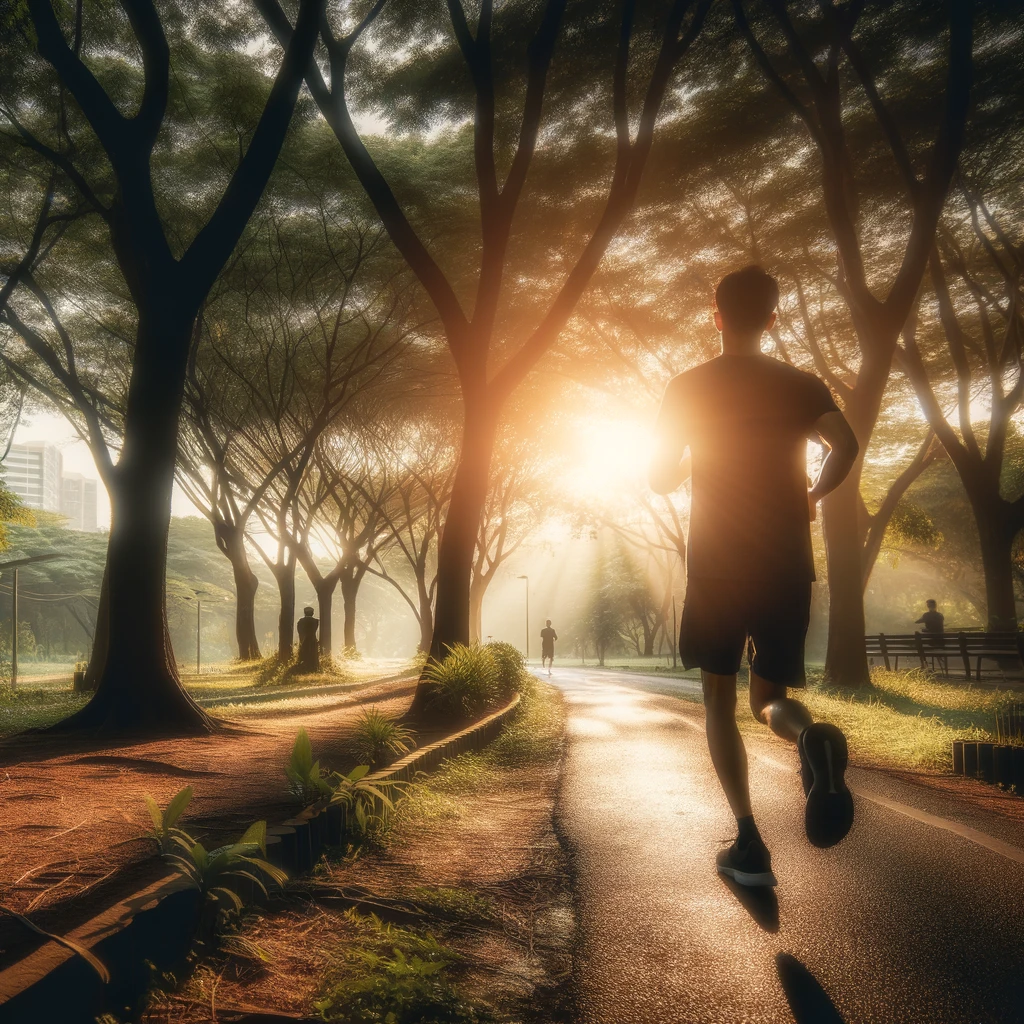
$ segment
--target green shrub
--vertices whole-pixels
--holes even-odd
[[[323,996],[314,1004],[325,1020],[336,1024],[482,1024],[494,1020],[493,1016],[460,999],[448,976],[451,967],[458,962],[459,956],[430,934],[384,924],[374,916],[366,918],[350,913],[349,919],[357,924],[361,933],[359,941],[349,948],[341,968],[330,981]]]
[[[415,745],[414,731],[401,725],[397,720],[386,715],[374,708],[365,709],[356,724],[355,738],[361,753],[372,767],[379,766],[387,756],[398,757],[408,754]]]
[[[371,781],[365,778],[369,771],[369,766],[363,764],[345,775],[333,773],[331,777],[333,788],[332,804],[340,804],[345,808],[347,816],[347,830],[355,836],[365,836],[372,826],[383,823],[384,815],[394,810],[395,804],[387,793],[399,788],[399,783],[393,782]],[[376,802],[380,803],[383,814],[373,814],[373,807]]]
[[[431,705],[439,711],[453,716],[472,717],[482,712],[497,698],[499,691],[498,667],[492,652],[486,646],[454,644],[443,660],[429,663],[424,670],[424,679],[432,686]]]
[[[305,729],[300,727],[285,773],[289,781],[289,790],[304,807],[320,800],[330,798],[334,791],[328,772],[320,767],[319,761],[313,762],[311,743]]]
[[[522,690],[526,674],[526,663],[524,655],[514,645],[501,641],[493,641],[485,644],[485,649],[490,652],[496,665],[498,682],[498,696],[506,700]]]

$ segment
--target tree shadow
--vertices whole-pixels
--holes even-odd
[[[721,882],[729,889],[759,927],[768,932],[775,933],[779,931],[779,907],[775,889],[769,886],[744,886],[732,879],[719,875]]]
[[[797,1024],[846,1024],[829,997],[809,970],[795,957],[786,953],[778,953],[775,960],[780,981]]]

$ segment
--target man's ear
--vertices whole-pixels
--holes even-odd
[[[713,309],[713,317],[716,328],[720,333],[723,329],[723,322],[721,314],[718,309]]]
[[[764,330],[769,332],[776,322],[777,318],[777,313],[774,311],[770,313]]]

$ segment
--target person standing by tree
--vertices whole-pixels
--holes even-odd
[[[679,643],[684,667],[701,669],[710,757],[739,827],[737,841],[717,856],[717,871],[744,885],[775,885],[770,856],[752,816],[745,750],[736,725],[736,679],[744,648],[751,642],[750,703],[755,717],[798,748],[806,797],[805,824],[809,840],[818,847],[832,846],[847,834],[853,822],[853,800],[842,778],[847,762],[847,740],[836,726],[813,722],[805,706],[787,695],[787,687],[804,687],[804,645],[814,573],[809,523],[818,500],[840,485],[856,461],[858,442],[825,385],[818,378],[760,353],[760,338],[775,323],[778,283],[757,265],[723,277],[716,290],[714,319],[722,339],[722,355],[675,377],[668,385],[658,418],[656,451],[650,469],[650,488],[661,495],[675,490],[685,479],[684,453],[689,447],[692,494],[686,592]],[[817,436],[830,448],[815,484],[806,490],[806,438]]]
[[[547,664],[549,677],[553,668],[554,648],[554,642],[558,639],[556,631],[552,627],[552,620],[548,619],[545,626],[541,631],[542,647],[542,669]]]

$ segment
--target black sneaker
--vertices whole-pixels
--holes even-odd
[[[820,848],[827,848],[836,844],[846,836],[852,826],[854,813],[852,796],[843,780],[848,761],[848,751],[845,737],[837,727],[826,723],[815,723],[805,729],[798,738],[798,749],[801,761],[801,775],[807,800],[805,810],[805,827],[809,842]]]
[[[727,849],[720,851],[716,858],[717,871],[744,886],[777,886],[777,880],[771,869],[771,856],[763,842],[758,838],[741,845],[739,838]]]

